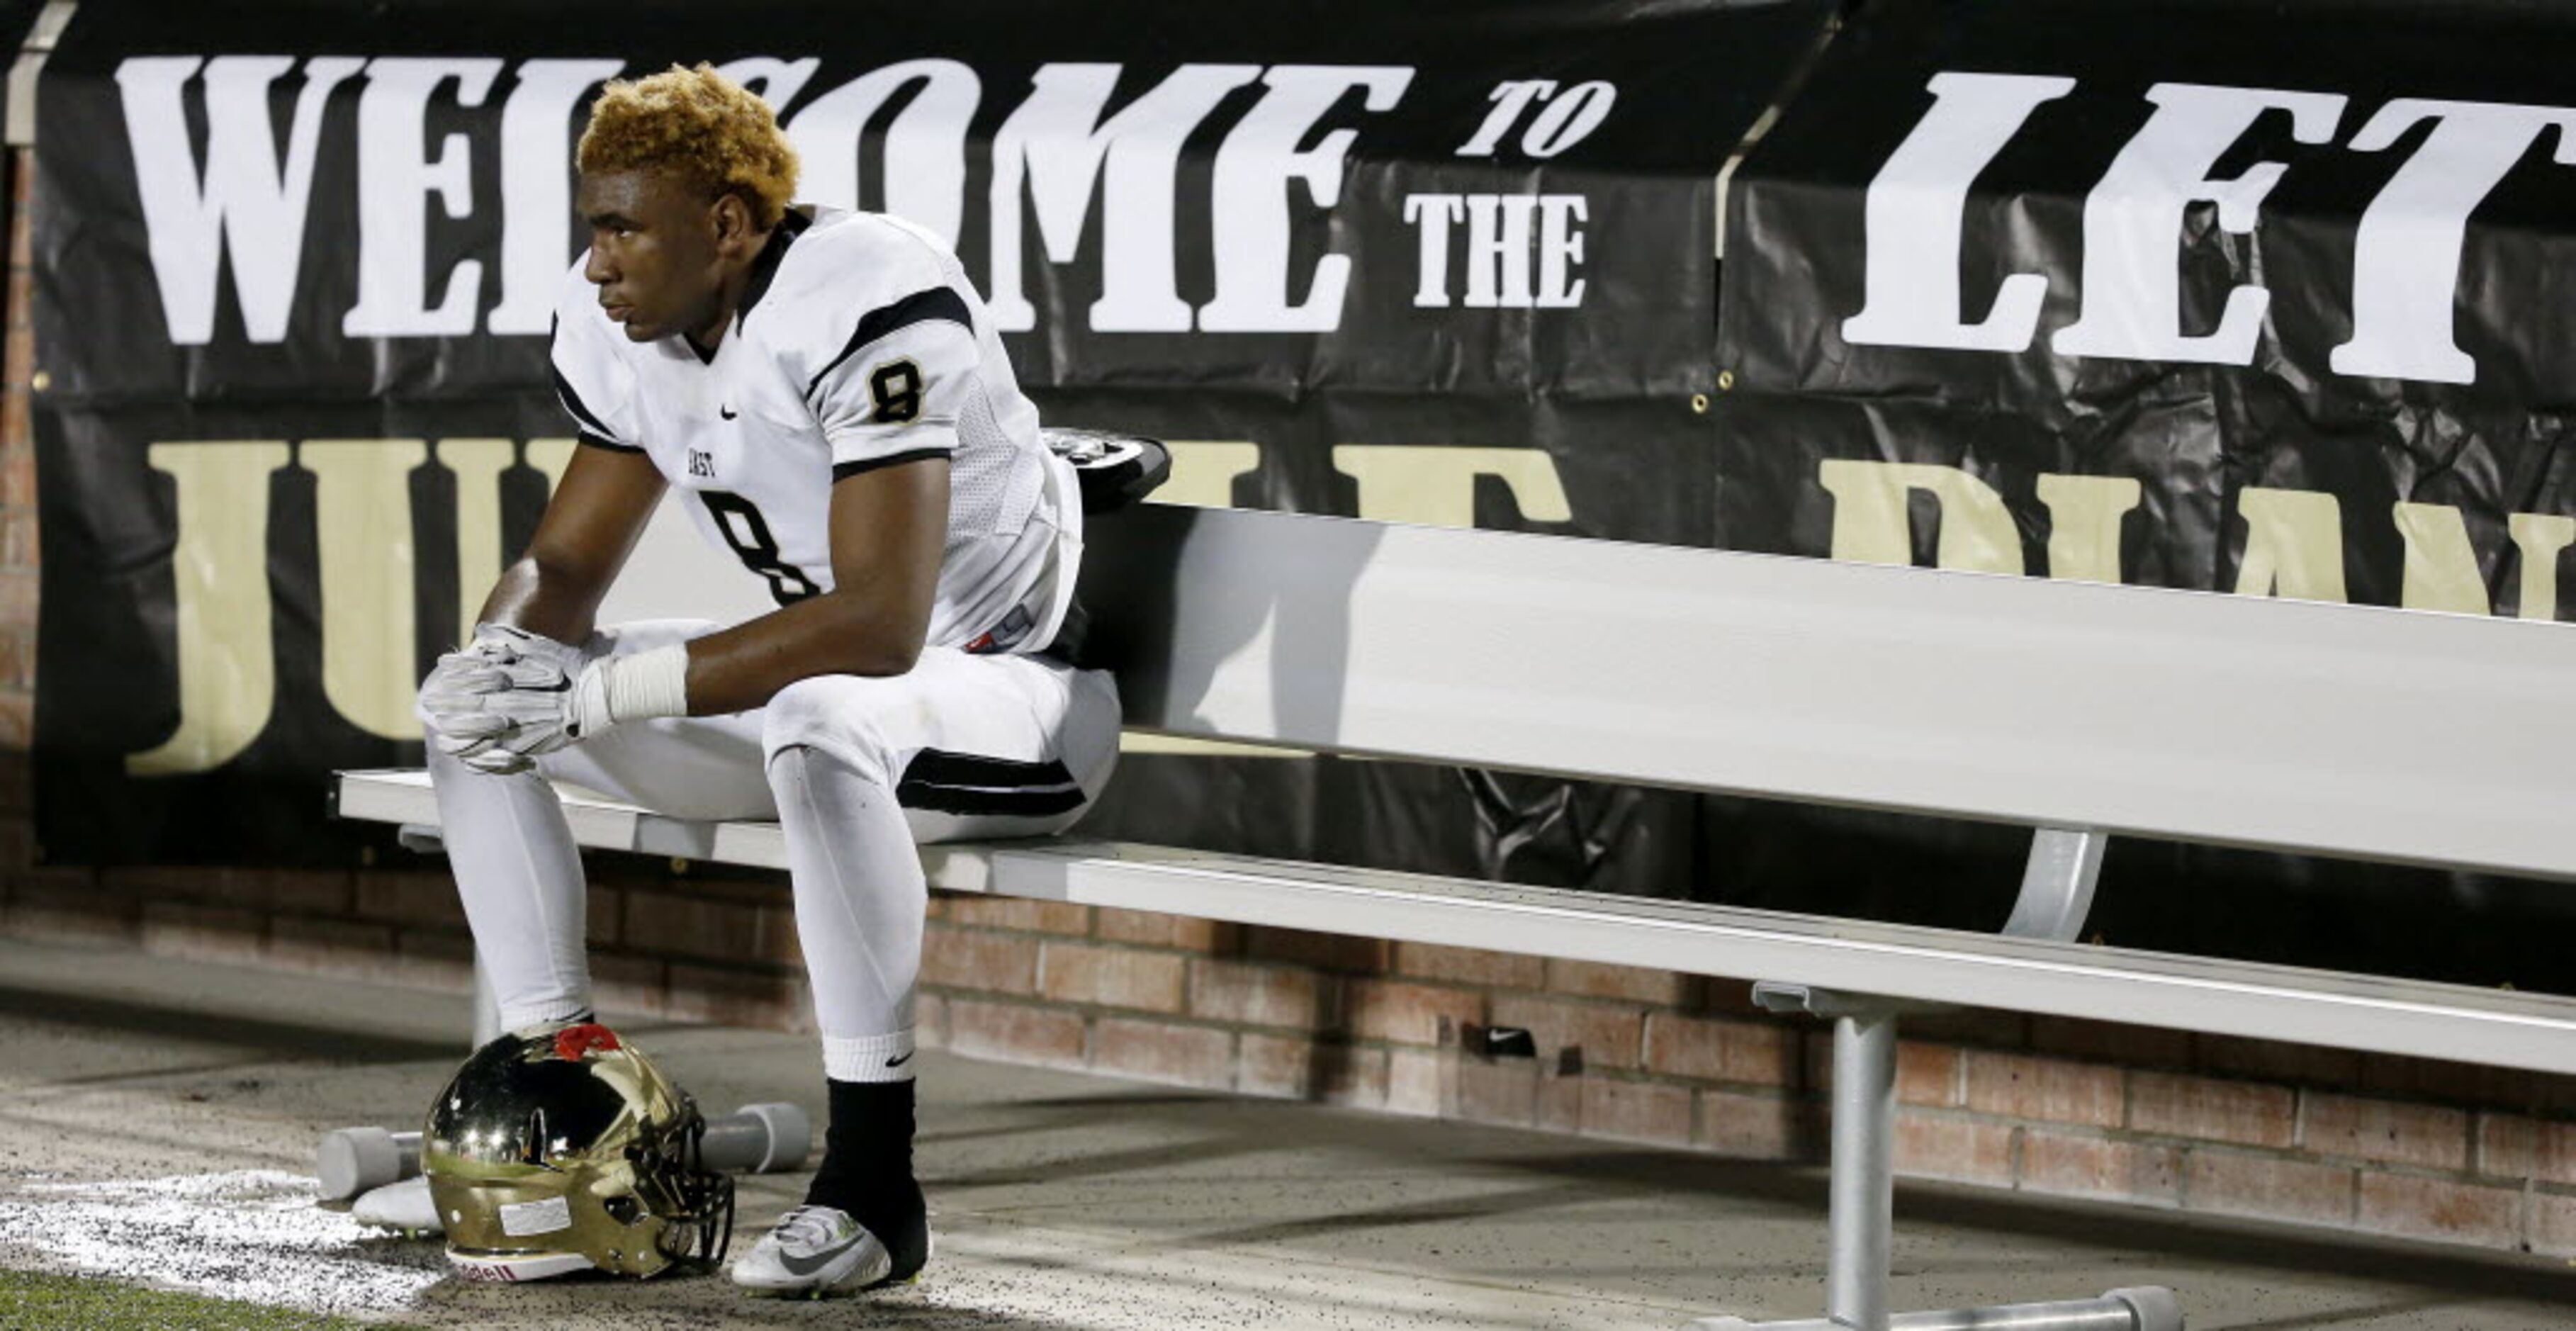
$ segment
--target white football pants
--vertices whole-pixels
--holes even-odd
[[[907,1079],[926,894],[916,843],[1050,834],[1071,825],[1107,780],[1118,752],[1119,706],[1110,676],[1038,658],[927,648],[912,671],[897,677],[819,676],[788,685],[763,709],[729,715],[635,721],[539,758],[537,771],[502,777],[478,772],[430,746],[429,757],[453,872],[506,1030],[568,1017],[592,1007],[584,944],[586,884],[565,816],[548,782],[560,781],[681,818],[778,820],[787,842],[796,919],[830,1078],[855,1082]],[[585,656],[630,654],[717,630],[706,621],[647,621],[604,630],[585,645]]]

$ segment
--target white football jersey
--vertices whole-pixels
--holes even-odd
[[[590,446],[645,452],[680,495],[701,533],[765,578],[782,606],[833,587],[828,517],[832,484],[864,470],[933,457],[949,459],[951,495],[945,546],[927,643],[976,651],[1038,651],[1053,641],[1071,600],[1081,546],[1081,502],[1073,470],[1039,442],[1037,410],[1021,393],[990,315],[956,258],[935,238],[904,221],[877,214],[805,207],[790,210],[755,266],[733,326],[705,360],[680,335],[636,344],[606,314],[576,260],[558,304],[551,354],[559,397]]]

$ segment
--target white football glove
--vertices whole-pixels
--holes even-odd
[[[501,775],[529,770],[535,757],[594,734],[611,724],[602,661],[585,661],[577,648],[506,625],[483,625],[467,649],[442,656],[421,689],[417,708],[429,741],[477,770]]]
[[[578,668],[580,653],[564,644],[508,626],[480,624],[472,641],[460,650],[442,654],[421,686],[416,702],[416,715],[428,731],[437,732],[443,718],[481,710],[481,695],[489,690],[489,680],[479,680],[479,675],[498,661],[517,654],[541,655],[559,662],[568,672]]]

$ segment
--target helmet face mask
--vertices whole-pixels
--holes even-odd
[[[705,1123],[693,1100],[605,1026],[586,1024],[503,1035],[470,1057],[432,1105],[421,1140],[424,1172],[446,1229],[450,1261],[468,1278],[518,1282],[592,1267],[638,1278],[657,1275],[677,1265],[714,1265],[729,1246],[733,1195],[732,1179],[702,1166],[699,1147]]]

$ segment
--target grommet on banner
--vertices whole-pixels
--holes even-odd
[[[1720,391],[1731,391],[1735,381],[1735,377],[1731,370],[1720,370],[1717,381]]]
[[[1694,394],[1691,399],[1691,408],[1695,414],[1705,414],[1709,408],[1710,403],[1707,394]]]

